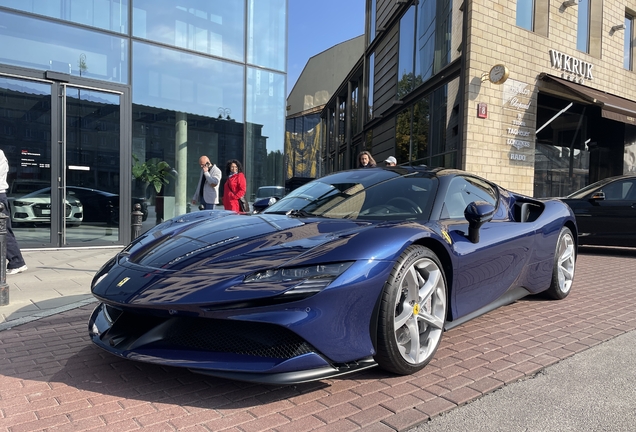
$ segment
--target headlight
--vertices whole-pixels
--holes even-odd
[[[302,294],[307,295],[319,292],[325,288],[341,274],[351,266],[354,262],[345,262],[341,263],[321,264],[303,267],[285,268],[266,270],[254,273],[246,277],[244,283],[258,282],[277,283],[284,282],[297,281],[300,283],[284,293],[284,295],[297,295]]]
[[[24,201],[13,201],[13,205],[16,206],[22,207],[25,206],[30,206],[34,204],[32,202]]]

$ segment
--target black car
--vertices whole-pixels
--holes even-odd
[[[282,186],[263,186],[258,188],[257,192],[254,198],[252,207],[254,213],[259,213],[285,196],[285,188]]]
[[[76,186],[66,186],[67,194],[75,197],[81,201],[84,207],[84,222],[89,223],[93,222],[98,223],[105,223],[111,226],[119,226],[119,195],[105,191],[95,189]],[[132,198],[133,209],[135,204],[139,203],[141,207],[143,221],[147,220],[148,212],[147,202],[142,198]]]
[[[596,245],[636,247],[636,174],[631,174],[607,178],[592,184],[561,199],[569,205],[574,212],[579,230],[578,237],[580,245]]]

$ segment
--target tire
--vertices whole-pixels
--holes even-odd
[[[381,368],[394,373],[404,375],[415,373],[423,368],[433,358],[441,340],[446,317],[447,299],[446,278],[439,259],[429,248],[415,245],[407,248],[397,261],[383,290],[379,312],[376,362]]]
[[[569,294],[573,280],[575,268],[576,254],[576,247],[572,231],[568,227],[563,227],[559,235],[555,251],[552,278],[550,287],[544,292],[545,296],[551,299],[558,300],[565,298]]]

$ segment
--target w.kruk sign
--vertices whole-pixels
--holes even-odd
[[[593,79],[592,70],[594,65],[588,62],[581,60],[551,49],[550,54],[551,63],[552,67],[562,70],[565,73],[576,75],[582,78],[591,80]]]

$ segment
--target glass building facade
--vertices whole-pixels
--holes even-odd
[[[131,238],[131,213],[136,203],[141,205],[143,231],[166,219],[194,210],[190,203],[200,176],[199,157],[206,154],[224,173],[227,160],[237,159],[243,163],[249,197],[263,185],[282,185],[284,169],[287,8],[287,0],[104,0],[0,0],[0,147],[9,159],[8,191],[12,224],[21,247],[76,247],[126,244]]]
[[[463,12],[461,6],[451,0],[426,0],[392,3],[387,0],[367,0],[367,44],[363,60],[336,92],[322,112],[322,121],[325,128],[322,156],[324,171],[329,172],[358,167],[358,154],[362,151],[370,151],[379,164],[390,156],[396,157],[398,164],[421,164],[450,167],[460,167],[461,127],[461,49],[452,49],[461,47]],[[393,12],[378,14],[388,8]]]

